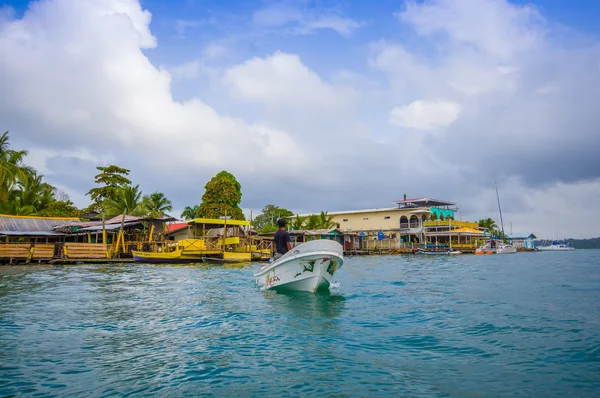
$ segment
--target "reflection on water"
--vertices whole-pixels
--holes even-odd
[[[296,291],[282,291],[278,292],[272,291],[261,291],[267,300],[268,298],[272,306],[276,306],[279,310],[287,312],[296,317],[309,319],[319,317],[332,318],[336,318],[343,312],[345,299],[343,295],[326,291],[313,293]]]
[[[252,276],[259,264],[160,266],[134,264],[0,267],[0,395],[89,396],[153,395],[166,396],[230,395],[255,396],[499,396],[520,394],[531,396],[597,396],[599,391],[600,335],[598,299],[600,295],[600,252],[581,252],[547,256],[527,253],[508,256],[463,256],[440,258],[410,256],[349,258],[336,276],[341,286],[333,291],[316,293],[260,291]]]

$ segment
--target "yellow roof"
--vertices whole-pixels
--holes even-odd
[[[477,234],[482,235],[483,233],[482,231],[467,227],[465,227],[451,231],[454,233],[466,233]]]
[[[232,226],[249,226],[251,222],[243,220],[231,220],[217,219],[201,218],[197,218],[192,220],[187,221],[187,224],[203,224],[220,225],[224,225],[226,224]]]

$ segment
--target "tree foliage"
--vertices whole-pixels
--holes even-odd
[[[195,205],[193,206],[186,206],[180,216],[182,218],[186,220],[190,220],[196,218],[199,210],[199,205]]]
[[[155,192],[150,195],[144,196],[142,202],[150,217],[161,218],[167,216],[167,211],[172,211],[172,203],[163,193]]]
[[[333,222],[334,216],[330,215],[329,216],[327,212],[324,211],[321,211],[320,215],[319,213],[319,229],[333,229],[336,225],[337,224]]]
[[[117,200],[120,193],[118,189],[126,187],[131,185],[131,181],[126,176],[130,174],[130,170],[113,165],[106,166],[108,167],[98,166],[97,169],[101,172],[95,176],[95,184],[100,185],[100,187],[93,188],[88,191],[87,195],[89,195],[96,206],[101,208],[105,202]]]
[[[313,214],[309,216],[308,217],[306,223],[305,228],[309,230],[320,229],[320,220],[319,215]]]
[[[293,212],[287,209],[279,207],[275,205],[269,204],[262,209],[261,214],[256,217],[252,222],[252,227],[261,232],[269,232],[278,229],[277,224],[277,220],[280,218],[287,218],[293,215]]]
[[[499,236],[500,234],[499,228],[495,221],[491,218],[485,218],[487,219],[482,219],[478,220],[478,223],[479,227],[487,229],[493,236]]]
[[[219,218],[226,215],[236,220],[245,220],[244,215],[239,205],[241,202],[241,186],[234,176],[226,171],[221,171],[210,180],[206,185],[204,194],[197,215],[204,218]]]
[[[109,217],[113,217],[122,214],[126,215],[141,216],[147,215],[148,211],[142,202],[142,193],[139,189],[139,185],[132,186],[128,184],[127,186],[119,188],[114,191],[114,199],[107,200],[105,203],[105,209]]]
[[[33,169],[23,164],[23,158],[27,155],[27,151],[23,150],[17,150],[11,149],[10,141],[8,131],[5,131],[0,137],[0,202],[4,202],[9,200],[11,190],[15,188],[15,185],[27,179],[30,174],[34,173]]]
[[[293,230],[301,230],[305,228],[306,220],[306,218],[305,217],[301,217],[298,215],[296,215],[291,224],[292,231]]]
[[[74,206],[73,202],[69,200],[65,201],[61,201],[57,200],[49,204],[46,208],[41,211],[36,213],[37,216],[50,217],[81,217],[83,211]]]

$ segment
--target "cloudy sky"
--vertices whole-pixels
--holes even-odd
[[[500,0],[383,0],[375,2],[338,0],[243,1],[223,0],[42,0],[0,2],[0,129],[10,131],[14,146],[30,149],[28,161],[81,207],[90,203],[85,194],[93,185],[96,165],[115,164],[132,169],[131,177],[145,192],[162,191],[173,201],[176,210],[198,203],[209,178],[224,168],[234,174],[243,186],[243,207],[255,212],[270,202],[300,213],[390,206],[405,193],[460,202],[462,220],[497,216],[494,182],[498,182],[506,228],[551,239],[554,223],[561,237],[600,237],[600,27],[596,24],[600,3],[584,0],[539,0],[534,3]]]

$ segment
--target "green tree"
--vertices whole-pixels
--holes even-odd
[[[479,227],[487,229],[491,234],[495,236],[499,235],[499,228],[495,221],[491,218],[487,218],[485,219],[480,219],[478,222]]]
[[[311,230],[320,229],[321,221],[319,215],[313,214],[309,216],[308,217],[306,221],[306,227],[304,227],[308,230]]]
[[[296,216],[292,222],[291,226],[292,230],[300,230],[304,229],[306,223],[306,219],[305,217],[301,217],[298,215],[296,215]]]
[[[8,131],[0,135],[0,202],[8,201],[11,190],[17,182],[25,180],[29,174],[34,172],[33,169],[23,164],[23,158],[27,155],[27,151],[23,150],[19,150],[19,151],[11,149]]]
[[[205,191],[198,212],[198,217],[209,218],[219,218],[226,215],[236,220],[245,220],[244,215],[239,205],[241,202],[241,186],[234,176],[226,171],[221,171],[208,182],[205,187]]]
[[[34,214],[37,216],[50,217],[81,217],[83,211],[74,206],[73,202],[69,200],[65,201],[55,201],[49,204],[46,208]]]
[[[142,202],[142,193],[139,189],[139,185],[132,186],[128,184],[127,186],[119,188],[115,191],[115,198],[107,200],[105,203],[105,208],[108,216],[113,217],[117,215],[126,215],[143,216],[147,214],[148,212]]]
[[[333,222],[334,216],[328,215],[328,213],[324,211],[320,211],[322,212],[319,215],[319,229],[332,229],[336,227],[336,223]]]
[[[150,218],[151,217],[161,218],[167,216],[166,212],[172,210],[172,202],[166,198],[164,194],[159,192],[155,192],[150,195],[144,196],[142,201],[149,214]]]
[[[94,207],[97,211],[101,209],[105,202],[117,200],[120,193],[120,189],[131,185],[131,181],[126,176],[130,174],[130,170],[113,165],[105,167],[99,166],[96,168],[101,172],[95,176],[95,184],[102,185],[99,187],[90,189],[87,195],[90,195],[91,199],[95,205]]]
[[[48,207],[51,203],[55,201],[54,194],[55,188],[47,183],[43,182],[42,176],[35,173],[35,171],[25,171],[25,175],[20,178],[12,187],[9,193],[8,198],[0,207],[1,211],[7,214],[20,215],[31,215],[41,211]]]
[[[279,207],[275,205],[270,204],[265,206],[262,210],[260,215],[255,218],[252,223],[253,228],[261,232],[268,232],[273,230],[277,230],[277,220],[280,218],[287,218],[293,215],[293,212],[287,209]]]
[[[198,204],[193,206],[186,206],[180,216],[182,218],[186,220],[190,220],[196,218],[198,213],[199,208]]]

